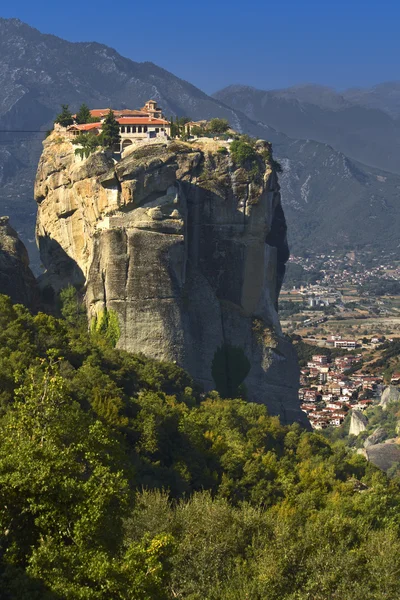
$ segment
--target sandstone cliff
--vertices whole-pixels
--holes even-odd
[[[8,217],[0,217],[0,293],[10,296],[13,302],[17,303],[21,303],[31,308],[35,308],[37,303],[36,282],[34,277],[29,267],[29,260],[27,251],[24,245],[19,238],[15,230],[10,226]]]
[[[99,151],[83,161],[74,155],[74,145],[53,133],[46,141],[38,169],[35,192],[38,205],[37,235],[42,261],[47,270],[41,284],[57,290],[69,283],[85,285],[88,314],[92,317],[105,310],[117,312],[121,333],[118,346],[131,352],[141,352],[159,359],[174,361],[188,370],[205,390],[216,389],[229,396],[243,383],[249,400],[266,403],[271,413],[281,415],[284,421],[305,420],[298,403],[298,368],[294,349],[282,334],[277,313],[277,300],[288,254],[285,220],[280,201],[279,185],[270,158],[270,146],[262,140],[256,143],[256,161],[247,169],[235,163],[226,143],[204,139],[188,144],[172,141],[129,148],[120,162]]]
[[[400,400],[400,389],[394,386],[390,385],[384,389],[384,390],[381,396],[380,403],[379,403],[383,408],[383,410],[386,410],[388,406],[391,402],[396,402]]]
[[[353,435],[357,436],[363,431],[365,431],[368,423],[368,419],[361,411],[357,410],[351,410],[351,419],[350,424],[349,435]]]

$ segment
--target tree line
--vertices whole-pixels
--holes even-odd
[[[42,313],[34,314],[0,295],[0,586],[4,600],[132,599],[137,600],[209,600],[324,600],[343,597],[355,600],[380,600],[399,597],[400,539],[400,489],[398,479],[391,479],[339,442],[332,442],[295,424],[284,426],[261,405],[237,399],[221,399],[216,392],[202,393],[187,373],[174,364],[160,362],[115,349],[119,333],[113,316],[100,315],[94,326],[88,327],[85,312],[73,287],[60,293],[59,317]]]

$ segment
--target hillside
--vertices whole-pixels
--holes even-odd
[[[329,88],[318,86],[301,86],[280,90],[264,91],[245,86],[235,85],[226,88],[216,93],[214,97],[235,109],[243,112],[252,120],[261,121],[293,138],[310,139],[328,144],[351,158],[368,165],[399,174],[400,170],[398,159],[400,148],[400,121],[378,108],[373,108],[357,103],[354,94],[353,101]]]
[[[200,397],[190,377],[175,365],[154,361],[113,349],[107,329],[89,332],[74,289],[69,288],[61,295],[62,320],[40,313],[33,317],[22,305],[13,305],[5,296],[0,296],[0,387],[1,391],[0,486],[0,580],[3,600],[110,600],[224,599],[279,600],[324,600],[335,596],[357,600],[380,600],[399,597],[400,544],[398,540],[400,499],[400,486],[361,457],[295,425],[283,427],[276,418],[268,416],[265,407],[238,400],[222,400],[215,392]]]
[[[287,215],[291,248],[294,253],[325,250],[327,242],[333,249],[348,239],[350,246],[369,244],[373,233],[375,251],[397,251],[397,242],[393,240],[392,232],[398,215],[397,191],[400,187],[400,177],[356,163],[328,145],[316,142],[303,143],[289,137],[260,121],[250,119],[243,113],[205,94],[195,87],[151,63],[138,63],[122,57],[115,50],[96,43],[71,43],[50,35],[46,35],[17,20],[0,19],[0,129],[47,130],[62,104],[66,102],[75,110],[83,101],[94,107],[117,106],[139,107],[151,97],[158,101],[167,115],[188,115],[194,119],[217,117],[227,118],[235,130],[271,141],[274,145],[276,157],[281,160],[286,169],[282,182],[282,203]],[[2,132],[0,136],[0,193],[2,213],[8,215],[33,257],[33,267],[37,270],[40,264],[34,243],[35,204],[33,200],[33,183],[44,134]],[[325,235],[332,223],[332,217],[335,221],[338,238]],[[306,232],[311,225],[312,237]],[[324,103],[330,105],[331,99],[327,98]],[[384,159],[384,169],[390,169]],[[340,212],[336,205],[345,207]],[[314,218],[317,206],[318,219]]]

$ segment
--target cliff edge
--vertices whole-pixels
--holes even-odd
[[[29,267],[29,259],[27,250],[14,229],[10,226],[8,217],[2,216],[0,219],[0,293],[10,296],[13,302],[23,304],[33,309],[37,307],[38,298],[36,288],[36,281]]]
[[[290,342],[282,335],[277,310],[278,297],[289,253],[286,241],[286,227],[270,145],[260,140],[254,145],[252,159],[242,162],[231,152],[229,143],[202,138],[192,143],[174,141],[147,143],[129,147],[119,161],[105,152],[97,152],[84,159],[77,157],[70,141],[54,133],[45,140],[36,178],[35,196],[38,203],[37,238],[43,263],[47,270],[40,285],[56,291],[70,283],[85,286],[88,315],[92,318],[111,310],[118,316],[120,333],[118,347],[162,360],[175,361],[187,370],[207,390],[216,389],[229,398],[241,391],[251,401],[265,403],[271,413],[280,415],[284,422],[307,421],[299,407],[297,358]]]

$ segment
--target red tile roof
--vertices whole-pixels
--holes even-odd
[[[147,117],[134,117],[136,118],[126,117],[118,118],[117,120],[120,125],[169,125],[169,121],[162,119],[158,119],[154,118],[150,119],[147,115]]]
[[[76,124],[69,127],[68,126],[68,130],[73,130],[88,131],[93,129],[97,129],[102,127],[102,123],[100,121],[96,123],[80,124]]]

